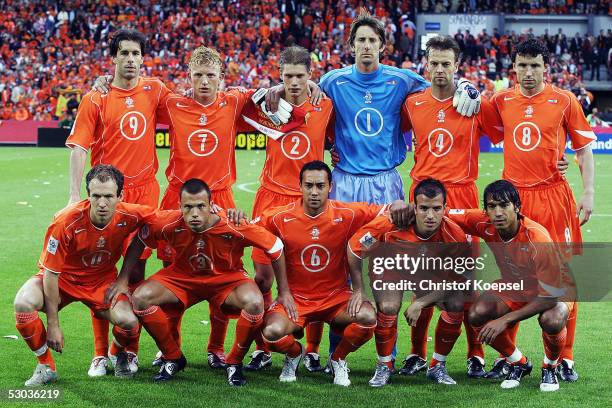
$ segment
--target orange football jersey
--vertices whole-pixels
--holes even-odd
[[[242,260],[244,248],[248,246],[254,246],[266,252],[271,259],[276,259],[281,256],[283,249],[283,244],[279,238],[260,226],[246,223],[237,226],[230,222],[223,213],[218,214],[221,219],[217,224],[200,233],[193,232],[184,221],[182,212],[178,210],[160,211],[152,222],[148,223],[141,228],[138,234],[140,239],[148,246],[154,249],[159,241],[165,241],[175,250],[176,254],[173,267],[187,274],[198,275],[218,275],[228,271],[244,271]]]
[[[503,177],[518,187],[527,187],[544,184],[554,184],[564,179],[557,168],[557,162],[564,153],[568,134],[573,149],[578,150],[584,148],[597,138],[588,123],[577,99],[571,92],[559,89],[547,83],[543,91],[531,97],[523,96],[518,85],[511,89],[499,92],[492,97],[492,102],[502,118],[504,130],[504,164]]]
[[[365,252],[371,249],[379,243],[394,243],[398,244],[407,242],[412,243],[467,243],[465,232],[454,222],[446,217],[444,217],[439,228],[433,235],[426,239],[419,237],[414,230],[414,226],[410,226],[407,230],[400,230],[385,216],[380,216],[375,219],[361,228],[351,237],[348,247],[353,254],[359,258],[363,258]]]
[[[261,225],[282,239],[285,246],[288,284],[293,295],[308,300],[323,299],[335,293],[349,289],[348,281],[349,273],[346,257],[346,246],[351,236],[363,225],[383,213],[387,206],[362,203],[346,203],[328,199],[325,210],[314,218],[304,213],[303,202],[299,200],[289,205],[268,210],[251,222]]]
[[[500,236],[488,217],[482,210],[471,209],[469,210],[450,210],[448,216],[460,226],[466,233],[478,236],[488,243],[499,243],[495,245],[490,245],[501,273],[501,279],[505,281],[517,282],[524,281],[525,296],[557,297],[563,294],[562,276],[567,272],[565,263],[561,260],[561,255],[548,232],[543,226],[526,217],[522,216],[519,221],[520,225],[517,235],[509,241],[504,241]]]
[[[99,228],[93,225],[89,214],[91,206],[89,200],[83,200],[56,214],[52,223],[48,228],[45,239],[45,245],[39,261],[39,266],[56,273],[60,273],[62,279],[82,285],[94,284],[108,278],[108,274],[116,274],[116,264],[122,255],[124,242],[129,235],[134,232],[147,220],[153,216],[155,209],[145,206],[121,202],[117,204],[116,211],[111,221],[103,228]]]
[[[136,187],[155,180],[158,164],[155,148],[155,139],[156,112],[159,102],[171,92],[156,78],[139,78],[138,84],[134,88],[127,90],[110,86],[110,92],[104,95],[94,90],[85,95],[80,103],[75,122],[66,143],[69,148],[77,147],[87,150],[91,149],[91,165],[111,164],[124,173],[126,188]]]
[[[333,105],[330,99],[323,99],[319,106],[315,106],[308,100],[299,106],[307,112],[306,122],[298,127],[286,133],[280,138],[276,140],[268,137],[266,151],[266,158],[260,178],[261,186],[279,194],[298,196],[302,195],[299,186],[299,177],[300,171],[304,164],[316,160],[323,161],[326,136],[329,128],[328,126],[333,112]]]
[[[485,133],[496,140],[503,135],[501,121],[497,113],[489,101],[483,99],[479,113],[471,117],[465,117],[459,114],[452,104],[452,96],[444,100],[439,100],[432,95],[431,87],[424,91],[407,97],[402,107],[402,122],[404,131],[413,130],[413,147],[415,164],[410,173],[411,178],[415,181],[433,177],[445,183],[467,183],[474,182],[478,176],[478,158],[480,150],[480,139]]]
[[[170,124],[170,156],[166,176],[170,184],[177,188],[190,178],[198,178],[206,182],[212,190],[219,190],[231,187],[236,178],[235,161],[235,141],[237,130],[236,125],[243,107],[254,91],[244,91],[236,89],[228,92],[218,92],[216,100],[210,104],[205,106],[193,99],[174,94],[166,98],[160,106],[158,113],[159,122]]]

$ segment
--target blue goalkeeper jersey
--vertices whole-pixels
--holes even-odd
[[[407,147],[401,131],[400,120],[401,107],[407,95],[421,91],[430,86],[426,79],[411,71],[381,64],[376,72],[366,74],[359,72],[354,65],[328,72],[321,78],[320,87],[332,99],[335,113],[335,147],[341,158],[337,167],[346,172],[354,174],[372,175],[395,168],[405,160]]]

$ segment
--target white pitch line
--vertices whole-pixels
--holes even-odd
[[[254,194],[256,194],[256,191],[250,189],[246,186],[252,185],[259,184],[259,182],[249,182],[247,183],[242,183],[237,186],[237,187],[239,190]]]

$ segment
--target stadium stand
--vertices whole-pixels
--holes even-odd
[[[315,80],[329,70],[353,62],[350,52],[344,45],[351,21],[362,4],[386,23],[387,50],[382,62],[423,72],[423,61],[420,55],[415,56],[415,12],[510,11],[521,13],[610,13],[608,1],[475,1],[376,1],[341,0],[336,2],[268,0],[250,1],[229,0],[219,1],[140,1],[137,7],[130,2],[118,0],[95,1],[79,0],[64,2],[46,0],[37,2],[21,1],[0,1],[0,97],[0,119],[70,120],[83,93],[90,89],[93,78],[110,72],[111,63],[108,54],[109,35],[118,27],[131,27],[143,31],[150,39],[150,48],[144,64],[145,75],[161,77],[169,87],[181,91],[187,84],[186,63],[190,50],[201,44],[212,45],[221,51],[226,63],[226,86],[265,87],[278,81],[277,63],[282,46],[296,43],[312,50]],[[554,84],[576,92],[588,113],[593,97],[584,88],[583,79],[609,80],[612,76],[612,29],[595,36],[579,34],[571,38],[562,33],[541,36],[552,50],[551,79]],[[456,37],[462,46],[465,60],[459,73],[469,78],[488,94],[513,85],[513,76],[510,70],[510,44],[534,33],[458,33]]]

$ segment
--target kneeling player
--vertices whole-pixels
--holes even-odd
[[[263,319],[263,298],[257,286],[244,270],[241,259],[245,246],[255,246],[266,252],[273,260],[273,266],[277,273],[284,273],[283,243],[278,238],[259,226],[251,225],[243,221],[242,225],[234,226],[224,214],[210,214],[211,193],[206,183],[198,179],[189,179],[182,187],[180,193],[181,211],[164,211],[151,223],[144,226],[130,246],[124,266],[129,271],[131,263],[136,261],[145,244],[154,247],[158,241],[166,241],[176,253],[175,262],[155,274],[136,290],[133,297],[134,310],[144,327],[154,339],[162,352],[165,360],[158,374],[154,377],[154,381],[167,381],[186,366],[186,360],[168,323],[166,314],[159,306],[179,303],[186,309],[204,300],[208,300],[216,310],[220,310],[229,315],[239,315],[234,345],[226,360],[229,385],[237,386],[246,385],[246,380],[242,374],[242,361]]]
[[[521,200],[515,187],[509,181],[499,180],[486,187],[483,200],[486,214],[479,210],[453,210],[450,215],[466,232],[480,237],[488,243],[498,243],[490,245],[501,273],[500,283],[510,284],[523,282],[524,289],[520,292],[496,290],[483,293],[470,310],[470,321],[479,330],[479,339],[499,351],[510,365],[510,372],[501,384],[502,388],[517,388],[523,376],[529,375],[532,370],[532,364],[515,345],[507,329],[521,321],[538,314],[545,349],[540,390],[545,391],[557,391],[559,386],[555,371],[565,340],[567,319],[574,303],[559,301],[559,297],[572,292],[570,286],[562,281],[562,275],[567,270],[560,253],[545,228],[521,214]]]
[[[25,386],[38,386],[57,380],[56,367],[49,348],[61,352],[64,347],[64,337],[59,324],[58,311],[72,302],[83,302],[99,317],[105,318],[113,324],[114,341],[119,350],[115,367],[115,375],[121,377],[131,377],[135,374],[129,369],[129,361],[135,354],[125,350],[133,350],[138,340],[139,326],[128,299],[122,292],[114,289],[117,270],[115,266],[121,256],[123,242],[144,223],[146,218],[153,214],[153,208],[121,202],[124,181],[123,174],[111,165],[97,165],[86,174],[86,185],[89,198],[68,207],[56,215],[46,234],[46,246],[43,250],[39,262],[40,272],[25,283],[18,292],[14,302],[17,329],[39,361],[32,377],[26,381]],[[39,317],[38,311],[43,311],[47,314],[48,332]]]
[[[365,252],[371,251],[378,242],[385,242],[389,244],[414,243],[423,244],[432,243],[466,243],[465,232],[453,222],[444,216],[446,193],[444,186],[438,180],[426,179],[419,182],[414,191],[415,201],[415,223],[406,230],[399,230],[385,217],[379,217],[359,230],[350,240],[348,252],[349,263],[352,276],[361,273],[362,263],[361,259]],[[405,313],[408,322],[412,327],[417,323],[422,309],[438,304],[443,311],[436,327],[435,350],[427,373],[427,377],[441,384],[457,384],[446,371],[445,361],[461,332],[461,326],[463,319],[463,304],[460,297],[445,291],[433,291],[429,292],[417,291],[417,297]],[[375,332],[378,361],[375,373],[369,382],[370,386],[379,387],[387,385],[394,370],[392,352],[397,339],[397,318],[402,303],[403,291],[382,289],[378,290],[373,285],[373,292],[377,308],[377,326]],[[426,251],[427,256],[446,256],[442,254],[432,255],[442,247],[435,248],[419,245],[419,252]],[[401,275],[392,273],[390,277],[370,275],[371,283],[376,279],[391,280]],[[433,280],[433,270],[430,275],[421,278]],[[463,248],[452,248],[467,250],[466,244]],[[417,281],[413,276],[410,280]],[[449,247],[441,250],[448,251]],[[416,271],[420,275],[424,272]]]
[[[300,173],[300,185],[302,199],[288,205],[266,211],[255,221],[283,239],[288,267],[287,276],[282,272],[276,276],[279,293],[276,305],[267,312],[263,332],[263,338],[272,350],[286,355],[280,380],[284,382],[295,381],[297,368],[304,354],[304,349],[294,336],[301,333],[309,322],[326,322],[343,338],[331,356],[331,364],[334,374],[334,385],[350,386],[346,358],[349,353],[355,351],[372,337],[376,320],[374,309],[368,302],[355,300],[348,282],[348,266],[346,262],[346,246],[350,237],[361,226],[370,221],[387,209],[386,205],[370,205],[363,203],[345,203],[328,199],[331,182],[331,169],[322,161],[312,161],[303,166]],[[403,203],[394,203],[391,209],[392,216],[399,222],[402,213],[408,207]],[[358,282],[353,281],[353,290],[359,290]],[[265,261],[255,254],[254,261]],[[353,308],[348,307],[351,299]]]

